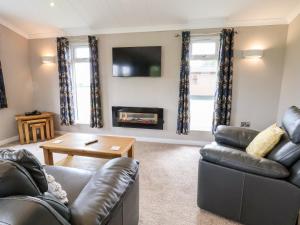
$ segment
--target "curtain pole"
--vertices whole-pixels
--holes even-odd
[[[221,30],[220,32],[208,33],[191,33],[190,36],[207,36],[220,35],[221,34]],[[175,37],[181,37],[181,34],[175,34]],[[234,31],[234,34],[238,34],[238,32],[236,31]]]

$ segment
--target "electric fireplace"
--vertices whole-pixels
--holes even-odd
[[[162,130],[164,121],[163,120],[163,109],[161,108],[157,108],[135,107],[129,107],[117,106],[113,106],[112,109],[112,114],[113,126],[116,127],[128,127],[135,128],[154,129],[158,129]]]

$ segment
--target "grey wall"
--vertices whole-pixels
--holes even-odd
[[[288,32],[287,43],[285,62],[281,91],[280,101],[278,113],[278,120],[280,121],[283,113],[289,106],[294,105],[300,107],[300,16],[298,16],[289,26]]]
[[[167,32],[157,32],[122,34],[99,35],[100,45],[99,49],[101,77],[103,92],[104,120],[106,126],[102,129],[92,129],[85,125],[78,125],[71,127],[60,127],[57,122],[57,130],[117,134],[157,138],[185,139],[199,141],[211,140],[210,132],[193,132],[188,136],[177,136],[176,131],[176,124],[180,59],[181,43],[180,38],[173,37],[179,32]],[[255,62],[244,59],[236,58],[234,70],[234,85],[233,108],[232,125],[239,125],[242,120],[250,121],[255,129],[262,129],[276,120],[280,85],[283,67],[284,48],[286,39],[287,26],[278,26],[248,27],[237,29],[239,33],[236,37],[235,44],[235,49],[239,50],[250,49],[256,47],[267,49],[263,59]],[[29,41],[30,51],[30,63],[32,72],[34,91],[34,107],[40,110],[52,111],[59,114],[59,97],[57,64],[44,65],[40,64],[40,55],[56,55],[56,46],[55,39],[37,39]],[[149,45],[161,45],[163,49],[162,62],[162,78],[118,78],[112,77],[112,47],[123,46],[146,46]],[[165,109],[165,131],[136,129],[116,128],[111,127],[111,109],[112,105],[121,105],[155,107],[161,107]],[[217,31],[215,29],[192,31],[196,33],[208,33]]]
[[[99,52],[103,91],[103,101],[105,125],[104,129],[92,129],[85,125],[79,125],[72,127],[60,127],[57,122],[57,129],[67,131],[90,132],[129,135],[157,138],[165,138],[195,140],[211,140],[211,135],[206,132],[193,132],[188,136],[176,136],[176,125],[180,56],[181,40],[174,37],[177,32],[173,32],[156,32],[123,34],[99,35],[100,45]],[[253,128],[262,129],[275,121],[277,113],[279,94],[282,76],[287,26],[264,26],[262,27],[246,27],[238,28],[238,34],[235,39],[235,49],[240,50],[258,48],[266,49],[263,59],[255,61],[235,57],[234,75],[232,125],[239,125],[241,121],[250,121]],[[58,72],[56,64],[48,65],[41,64],[40,55],[56,55],[56,46],[55,39],[47,39],[27,40],[4,27],[0,25],[0,52],[8,98],[9,108],[0,111],[0,140],[11,137],[17,134],[14,118],[15,114],[34,109],[52,111],[59,114]],[[161,78],[112,78],[111,73],[111,48],[117,46],[137,46],[140,45],[163,45],[163,73]],[[111,127],[111,105],[152,106],[165,108],[165,131],[116,128]],[[295,38],[300,36],[296,33],[298,19],[290,25],[286,63],[282,87],[280,110],[290,104],[298,104],[292,100],[288,104],[287,100],[294,91],[286,86],[294,85],[294,72],[290,72],[292,67],[296,72],[298,64],[294,62],[294,67],[288,64],[296,58],[292,55],[297,53]],[[215,32],[216,29],[192,31],[196,33]],[[32,78],[30,74],[30,69],[28,65],[28,54],[30,63]]]
[[[4,76],[4,80],[6,88],[6,92],[8,104],[8,109],[0,109],[0,141],[17,135],[16,122],[14,118],[15,115],[32,109],[32,77],[31,77],[28,59],[28,40],[15,33],[4,26],[0,25],[0,59],[2,64],[2,68]]]
[[[179,138],[199,141],[203,139],[210,140],[211,134],[204,132],[193,132],[188,136],[178,136],[176,133],[176,125],[178,94],[180,55],[181,44],[179,39],[175,37],[176,32],[153,32],[149,33],[118,34],[110,35],[103,35],[99,36],[99,53],[103,99],[104,129],[92,129],[87,125],[78,125],[71,127],[62,127],[57,123],[57,130],[67,131],[90,132],[129,135],[157,138]],[[55,55],[56,47],[55,39],[42,39],[40,40],[30,40],[30,60],[32,71],[34,91],[34,107],[43,110],[53,111],[59,115],[58,74],[56,64],[50,65],[42,65],[40,62],[40,56],[44,54]],[[148,45],[158,45],[162,46],[162,77],[158,78],[122,78],[112,77],[112,47],[123,46],[146,46]],[[165,109],[165,128],[163,131],[138,129],[112,128],[111,107],[116,105],[154,107],[161,107]]]
[[[272,26],[250,27],[239,28],[238,31],[235,42],[235,49],[239,50],[252,49],[265,49],[263,58],[256,60],[236,58],[234,65],[233,105],[232,118],[232,125],[239,126],[241,121],[250,121],[253,128],[261,130],[276,122],[280,91],[283,69],[285,50],[287,31],[287,26],[283,25],[284,26]]]

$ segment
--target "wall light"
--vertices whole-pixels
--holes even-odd
[[[258,59],[263,57],[263,55],[264,51],[260,49],[255,49],[251,50],[246,50],[242,51],[242,57],[248,59]]]
[[[42,63],[45,64],[50,64],[55,63],[55,56],[42,56],[41,59]]]
[[[55,2],[53,1],[54,0],[50,1],[49,5],[51,6],[49,7],[54,7],[55,6]]]

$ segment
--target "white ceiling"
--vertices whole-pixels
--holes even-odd
[[[189,29],[230,26],[268,25],[277,24],[287,24],[300,13],[300,0],[53,0],[56,6],[50,7],[51,0],[0,0],[0,23],[12,29],[28,38],[35,38],[54,37],[60,35],[76,35],[106,33],[114,33],[181,29]]]

